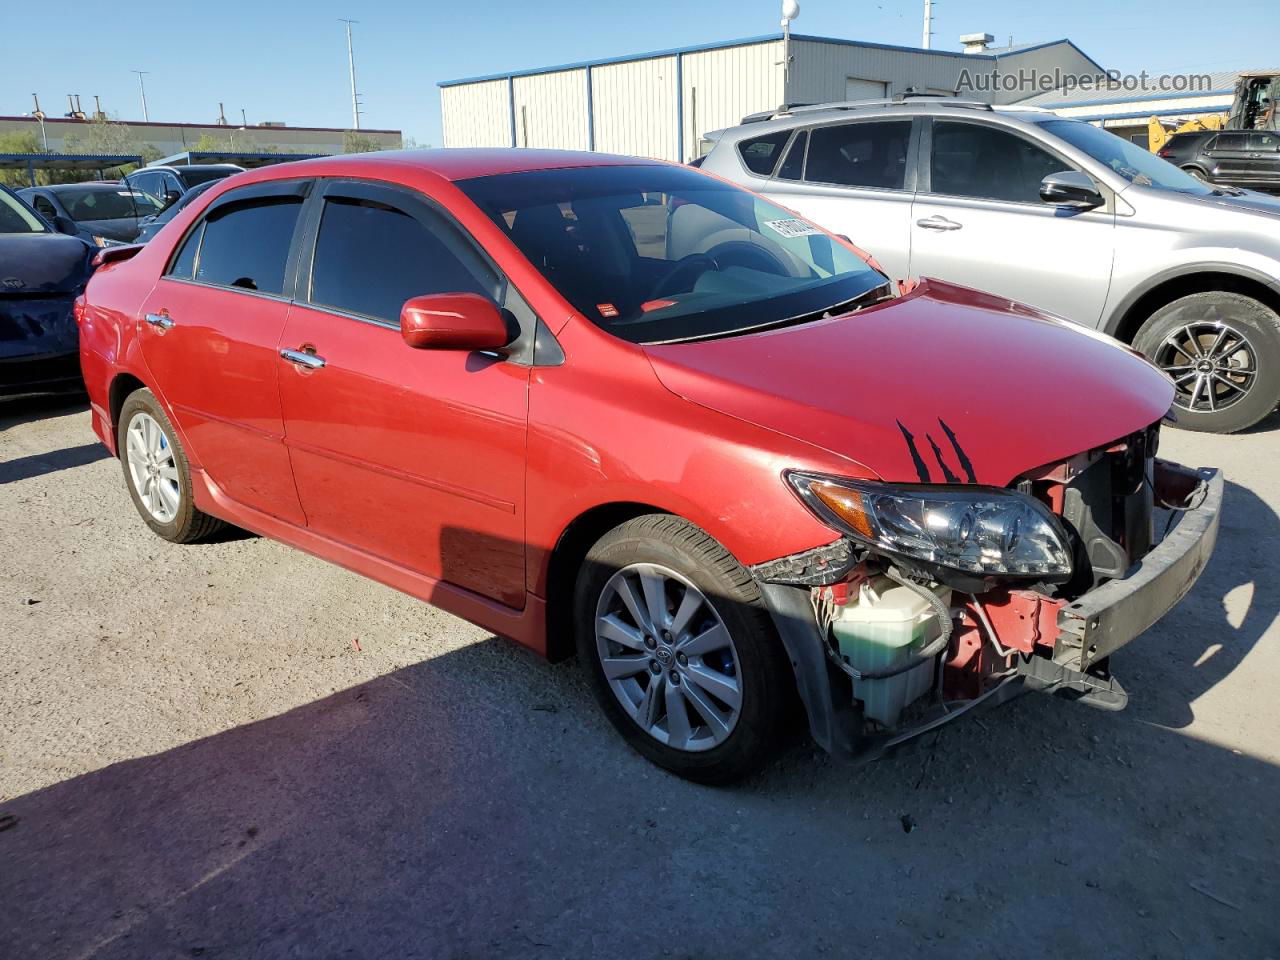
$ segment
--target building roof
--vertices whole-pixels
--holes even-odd
[[[1161,81],[1171,77],[1187,77],[1191,74],[1173,74],[1151,75],[1147,83],[1132,89],[1121,84],[1109,82],[1088,90],[1057,90],[1036,94],[1018,102],[1019,105],[1056,109],[1070,107],[1103,106],[1119,105],[1157,100],[1182,100],[1190,98],[1232,95],[1241,71],[1226,71],[1207,74],[1208,82],[1202,89],[1174,90],[1161,89]],[[1272,71],[1261,71],[1280,75],[1280,67]]]
[[[782,32],[744,38],[589,60],[441,81],[436,84],[441,88],[468,84],[536,75],[643,60],[680,54],[691,54],[720,49],[780,41],[784,38]],[[940,50],[792,33],[791,40],[937,56],[952,57],[975,61],[997,61],[1001,56],[1024,53],[1041,48],[1064,44],[1070,46],[1096,66],[1096,62],[1083,53],[1072,41],[1066,39],[1023,45],[1011,49],[991,51],[979,54],[967,54],[960,51]]]
[[[143,158],[139,155],[52,154],[0,153],[0,169],[27,169],[34,170],[65,169],[85,171],[100,170],[134,164],[141,164]]]

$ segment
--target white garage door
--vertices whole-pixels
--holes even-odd
[[[887,94],[887,86],[886,82],[852,77],[848,77],[846,83],[846,100],[883,99]]]

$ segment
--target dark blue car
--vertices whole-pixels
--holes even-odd
[[[163,211],[163,204],[153,197],[122,182],[89,182],[25,188],[16,192],[59,232],[81,238],[99,247],[131,243],[136,239],[142,223]]]
[[[83,290],[93,267],[94,248],[83,240],[57,232],[8,188],[0,186],[0,399],[83,390],[79,360],[77,326],[73,314],[74,300]]]

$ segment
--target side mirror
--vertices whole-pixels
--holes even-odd
[[[60,233],[72,236],[78,236],[79,230],[75,223],[67,217],[61,215],[57,215],[52,218],[52,224],[56,231]]]
[[[508,345],[513,338],[497,305],[485,297],[470,293],[451,293],[426,295],[412,298],[403,305],[401,313],[401,335],[409,346],[419,349],[480,350],[497,350]]]
[[[1064,171],[1046,176],[1042,181],[1040,189],[1040,197],[1043,202],[1071,209],[1088,210],[1103,206],[1105,201],[1094,182],[1085,174],[1075,171]]]
[[[166,190],[162,199],[162,210],[166,210],[173,206],[176,202],[181,199],[182,194],[174,190]]]

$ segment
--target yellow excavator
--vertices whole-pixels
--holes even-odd
[[[1272,71],[1249,71],[1240,73],[1235,89],[1233,103],[1227,114],[1210,114],[1190,120],[1175,127],[1167,127],[1156,117],[1150,117],[1148,124],[1149,150],[1157,153],[1175,133],[1224,130],[1245,130],[1280,131],[1280,75]]]

